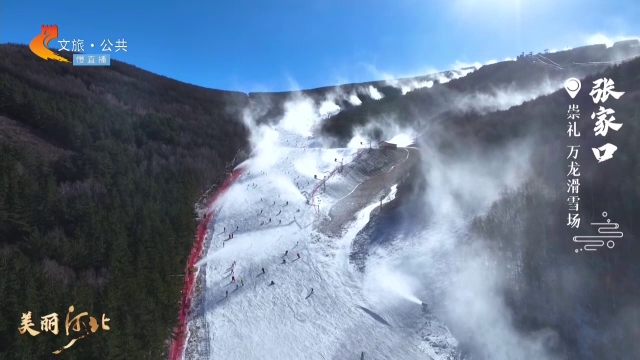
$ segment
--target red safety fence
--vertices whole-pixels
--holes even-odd
[[[205,216],[198,224],[196,238],[190,254],[188,262],[185,271],[185,277],[181,300],[181,304],[179,312],[179,321],[175,331],[175,336],[172,340],[170,346],[168,360],[180,360],[184,352],[188,322],[188,312],[191,306],[195,288],[196,273],[192,273],[188,270],[193,267],[200,259],[208,226],[215,215],[214,211],[210,211]],[[241,175],[245,169],[235,168],[230,174],[209,200],[207,209],[211,207]]]

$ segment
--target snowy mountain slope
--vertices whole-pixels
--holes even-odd
[[[378,206],[380,194],[393,193],[394,182],[402,179],[387,174],[408,158],[406,150],[388,151],[368,150],[370,140],[365,132],[356,131],[347,148],[328,149],[331,140],[313,137],[324,117],[321,108],[341,108],[307,98],[297,95],[284,105],[282,119],[260,124],[255,120],[264,117],[265,109],[255,108],[249,110],[245,120],[251,129],[253,156],[238,167],[245,173],[210,209],[215,215],[210,223],[203,258],[198,264],[198,290],[190,316],[186,359],[214,358],[233,359],[338,359],[359,358],[364,350],[368,358],[397,359],[459,359],[456,350],[457,342],[446,327],[430,312],[423,312],[421,300],[404,284],[397,283],[398,272],[385,270],[400,256],[376,250],[366,261],[371,262],[364,272],[357,271],[349,261],[353,241],[369,220],[371,210]],[[377,178],[385,181],[370,181],[372,186],[358,194],[356,203],[340,221],[339,231],[323,232],[318,227],[322,219],[327,219],[336,203],[347,198],[359,185]],[[391,126],[382,133],[401,146],[407,146],[415,141],[416,131]],[[234,273],[236,283],[231,282],[230,266],[235,262]],[[286,263],[282,263],[284,251],[289,251]],[[423,292],[420,296],[427,300],[432,297]],[[339,212],[340,205],[333,209],[333,213]]]
[[[355,220],[346,226],[342,238],[329,238],[316,231],[318,220],[327,214],[331,206],[365,180],[390,170],[401,157],[382,151],[363,152],[357,149],[306,149],[301,138],[280,129],[269,145],[241,166],[245,168],[245,173],[214,205],[217,216],[209,226],[208,250],[198,265],[204,277],[196,307],[191,316],[186,359],[359,359],[363,351],[366,358],[387,359],[452,359],[455,340],[434,319],[428,320],[418,302],[365,287],[365,275],[357,271],[349,264],[350,243],[369,220],[369,213],[380,203],[378,198],[355,214]],[[336,172],[316,193],[309,205],[307,200],[320,178],[337,167],[344,157],[343,173]],[[438,350],[425,341],[425,332],[439,334],[440,342],[452,346]],[[391,192],[385,201],[389,201],[395,192]],[[352,164],[346,161],[358,157]]]
[[[502,196],[501,189],[520,186],[528,176],[531,144],[510,144],[505,152],[486,158],[474,153],[454,159],[438,152],[438,141],[419,143],[429,170],[424,173],[428,189],[421,200],[422,211],[404,207],[409,222],[424,224],[424,228],[411,230],[420,234],[401,233],[399,226],[389,226],[384,240],[376,230],[364,231],[370,213],[377,205],[380,191],[391,193],[385,201],[394,196],[395,188],[389,184],[386,189],[376,189],[377,195],[357,207],[353,222],[345,224],[337,236],[326,236],[317,229],[321,219],[327,218],[334,206],[365,182],[396,166],[392,157],[383,159],[381,153],[352,149],[323,149],[323,139],[308,138],[314,119],[303,116],[299,123],[287,110],[309,111],[309,102],[287,108],[280,128],[267,126],[251,131],[262,138],[250,160],[241,165],[247,172],[213,207],[216,215],[210,225],[206,255],[199,263],[201,285],[196,306],[190,317],[188,359],[358,359],[363,352],[366,358],[385,359],[459,359],[456,341],[449,328],[467,345],[471,344],[489,359],[555,359],[547,354],[544,335],[521,333],[513,323],[509,307],[503,300],[501,275],[494,271],[500,261],[486,242],[469,233],[468,223]],[[368,144],[367,131],[355,131],[347,146]],[[358,260],[364,263],[357,272],[348,256],[359,252]],[[373,238],[377,241],[361,241],[361,249],[352,247],[356,236]],[[393,124],[381,130],[385,137],[398,132]],[[433,139],[437,139],[438,129],[425,129]],[[343,156],[345,164],[343,173],[335,170]],[[509,97],[507,104],[518,104],[520,97]],[[231,281],[230,276],[235,276],[240,285]],[[333,175],[325,182],[321,179],[326,175]]]
[[[277,121],[260,121],[273,112],[256,103],[245,114],[245,121],[251,129],[253,155],[236,169],[244,174],[208,209],[209,217],[203,259],[197,263],[196,292],[188,321],[186,358],[273,359],[359,358],[365,351],[367,358],[412,359],[456,359],[456,341],[444,326],[422,310],[420,300],[406,292],[387,292],[384,287],[370,286],[371,274],[355,271],[349,260],[353,240],[369,220],[371,211],[378,206],[381,194],[388,194],[386,201],[395,194],[394,185],[414,159],[404,148],[393,151],[370,149],[370,137],[357,133],[345,149],[326,148],[331,140],[313,137],[324,119],[344,109],[334,101],[339,92],[318,100],[297,93],[282,105],[282,117]],[[415,130],[397,128],[384,133],[400,146],[407,146],[415,140]],[[343,213],[331,233],[319,231],[319,225],[331,213]],[[371,99],[376,100],[377,89],[370,86]],[[352,203],[347,211],[339,211],[345,202]],[[280,262],[288,249],[287,263]],[[471,71],[453,75],[461,78]],[[400,89],[401,84],[389,84]],[[235,284],[229,280],[235,275]]]

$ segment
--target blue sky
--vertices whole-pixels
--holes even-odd
[[[483,62],[513,57],[522,52],[585,45],[598,34],[614,39],[640,35],[640,0],[563,0],[561,5],[555,0],[449,0],[445,1],[407,0],[380,1],[376,0],[239,0],[220,2],[208,0],[146,1],[3,0],[0,15],[0,42],[28,43],[40,30],[40,24],[58,24],[61,39],[79,38],[97,46],[105,39],[125,38],[129,52],[112,53],[112,57],[162,75],[205,87],[242,91],[282,91],[294,88],[311,88],[347,82],[359,82],[379,79],[382,75],[405,76],[446,69],[456,62]],[[51,48],[59,48],[58,43],[52,41]]]

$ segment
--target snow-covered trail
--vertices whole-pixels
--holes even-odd
[[[315,230],[318,220],[325,215],[336,201],[353,190],[365,178],[353,172],[347,176],[339,173],[327,180],[327,191],[319,191],[308,205],[306,194],[311,194],[323,175],[336,168],[336,158],[348,161],[356,157],[357,149],[317,149],[286,147],[288,143],[299,143],[300,139],[287,138],[284,133],[285,140],[270,149],[268,163],[251,159],[243,165],[245,172],[212,207],[217,216],[210,222],[207,236],[208,250],[196,266],[205,270],[200,296],[201,308],[191,316],[189,328],[190,341],[185,353],[187,359],[359,359],[362,352],[376,359],[430,359],[420,334],[424,326],[421,306],[416,301],[392,292],[382,292],[365,288],[365,276],[349,264],[349,255],[353,239],[369,220],[371,211],[379,205],[379,198],[356,213],[352,222],[345,225],[346,231],[342,237],[326,237]],[[385,202],[394,197],[396,191],[393,187]]]
[[[314,359],[320,354],[327,359],[355,358],[361,352],[374,353],[383,358],[419,358],[411,355],[416,350],[407,349],[406,332],[393,330],[394,325],[401,326],[411,319],[378,311],[377,315],[390,325],[384,324],[364,310],[370,307],[358,287],[362,280],[349,268],[348,257],[350,242],[357,232],[367,223],[370,211],[377,205],[373,204],[360,212],[347,235],[336,244],[335,249],[327,250],[329,240],[304,229],[258,231],[254,234],[236,238],[207,261],[205,318],[209,325],[210,357],[216,359]],[[235,268],[236,284],[230,283],[230,273],[227,269],[233,261],[238,261]],[[284,265],[281,260],[286,249],[290,249],[289,261]],[[235,287],[241,278],[245,286]],[[225,290],[229,290],[229,296],[225,297]],[[302,255],[298,261],[295,253]]]

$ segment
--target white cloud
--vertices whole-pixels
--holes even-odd
[[[627,36],[625,35],[609,36],[602,33],[598,33],[586,36],[585,37],[585,41],[588,45],[605,44],[609,47],[613,46],[614,43],[619,41],[635,39],[640,39],[640,36]]]
[[[370,95],[372,99],[377,100],[378,100],[384,97],[383,96],[376,88],[371,85],[370,85],[368,89]]]
[[[434,82],[430,80],[420,80],[420,81],[412,79],[413,78],[428,75],[432,75],[439,72],[435,68],[429,67],[425,68],[421,71],[416,71],[408,73],[395,75],[388,72],[378,70],[374,65],[365,65],[367,68],[377,79],[384,80],[387,85],[401,90],[403,95],[413,90],[426,87],[429,88],[433,86]]]
[[[362,104],[362,102],[355,93],[353,93],[349,96],[348,100],[352,105],[357,106]]]
[[[324,116],[332,114],[340,111],[342,109],[336,104],[331,100],[327,100],[320,104],[320,105],[318,112],[321,116]]]
[[[388,71],[380,70],[376,66],[369,64],[363,64],[368,71],[377,79],[384,81],[388,85],[401,90],[403,95],[411,91],[422,88],[431,88],[436,80],[440,84],[446,83],[452,80],[461,78],[483,66],[481,62],[466,62],[458,60],[441,70],[431,66],[426,66],[418,70],[394,74]],[[431,80],[415,80],[411,78],[429,76]],[[497,60],[493,59],[486,62],[484,65],[489,65],[497,63]],[[512,58],[508,58],[504,61],[512,61]]]
[[[472,67],[478,69],[483,66],[480,62],[475,62],[471,63],[457,60],[453,64],[449,65],[449,69],[454,70],[459,70]]]

